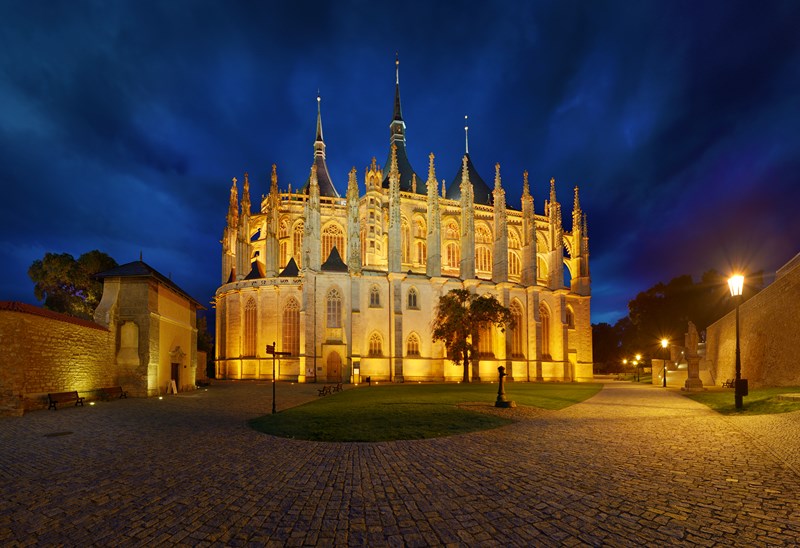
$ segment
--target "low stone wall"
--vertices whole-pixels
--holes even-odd
[[[800,307],[800,255],[779,271],[774,282],[749,300],[740,305],[740,353],[742,378],[747,378],[751,387],[770,386],[800,386]],[[735,312],[731,312],[707,328],[706,365],[714,377],[716,385],[735,376]]]
[[[114,351],[113,335],[103,327],[91,322],[56,313],[26,304],[13,302],[1,302],[0,307],[0,415],[20,415],[26,410],[47,407],[46,393],[77,390],[82,396],[93,397],[97,388],[115,384]]]

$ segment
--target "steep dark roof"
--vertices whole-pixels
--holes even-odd
[[[263,264],[257,260],[253,260],[251,264],[251,270],[245,278],[245,280],[259,279],[265,277],[265,270]]]
[[[415,175],[416,175],[416,194],[427,194],[427,188],[426,181],[415,174],[413,167],[411,165],[406,152],[405,141],[399,141],[395,140],[397,147],[397,160],[398,170],[400,174],[400,190],[403,192],[412,192],[413,186],[412,182]],[[382,184],[383,188],[389,188],[389,172],[391,164],[391,148],[387,160],[383,167],[384,177]]]
[[[492,191],[478,173],[473,164],[469,155],[470,154],[466,154],[467,160],[467,168],[469,180],[473,187],[474,203],[481,205],[493,205],[493,196]],[[460,187],[462,179],[462,169],[460,165],[457,172],[446,191],[446,199],[459,200],[461,197],[461,191]]]
[[[334,246],[325,262],[321,266],[321,270],[325,271],[338,272],[348,272],[348,267],[343,261],[340,255],[336,246]]]
[[[136,278],[153,278],[194,304],[200,309],[205,310],[205,307],[178,286],[170,279],[164,276],[153,268],[142,261],[134,261],[94,275],[96,279],[101,280],[113,277]]]
[[[320,196],[339,198],[340,196],[336,190],[329,173],[324,156],[315,155],[314,164],[317,169],[317,176],[320,193]],[[310,176],[305,182],[301,190],[303,194],[308,194],[310,185]]]
[[[278,277],[297,277],[299,274],[299,269],[293,257],[289,261],[285,268],[278,274]]]

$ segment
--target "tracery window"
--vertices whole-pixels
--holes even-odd
[[[401,262],[406,263],[410,261],[411,230],[408,221],[404,218],[401,223]]]
[[[417,290],[413,287],[411,287],[408,292],[407,297],[407,308],[412,309],[418,309],[418,295]]]
[[[414,333],[409,335],[407,342],[407,356],[420,356],[420,344],[419,337]]]
[[[282,331],[283,329],[282,351],[289,352],[291,356],[298,356],[300,343],[300,309],[298,301],[292,297],[287,302],[283,311],[283,316]]]
[[[342,328],[342,301],[341,296],[338,290],[334,288],[329,291],[326,298],[327,320],[327,328]]]
[[[342,228],[336,224],[330,224],[322,231],[322,253],[321,260],[324,262],[329,256],[333,247],[336,247],[341,257],[344,252],[344,234]]]
[[[381,307],[380,292],[378,286],[374,285],[370,288],[369,305],[371,307]]]
[[[484,324],[479,327],[479,334],[478,349],[480,356],[493,357],[494,355],[493,350],[492,339],[491,324]]]
[[[445,235],[445,239],[449,239],[456,240],[460,239],[460,235],[458,226],[455,221],[450,221],[446,227]]]
[[[492,244],[492,237],[491,232],[486,226],[481,224],[476,227],[475,240],[476,244]]]
[[[293,237],[293,256],[298,267],[301,268],[303,264],[302,258],[304,227],[304,222],[299,222],[294,226]]]
[[[368,355],[371,357],[377,357],[382,356],[382,339],[380,335],[375,331],[370,337],[369,342],[369,346]]]
[[[445,249],[446,253],[446,257],[445,266],[452,269],[458,269],[460,260],[460,249],[456,243],[448,243]]]
[[[491,251],[488,247],[484,246],[477,246],[476,249],[476,270],[484,272],[490,272],[492,267],[492,256]]]
[[[521,273],[521,262],[519,256],[516,252],[509,251],[508,256],[508,260],[509,276],[519,276]]]
[[[544,303],[540,307],[540,318],[542,329],[542,348],[541,354],[543,358],[550,359],[550,315],[548,309]]]
[[[217,329],[218,337],[218,357],[227,357],[227,311],[227,303],[224,298],[219,300],[217,306],[219,321],[219,328]]]
[[[279,267],[284,269],[288,262],[287,258],[288,250],[288,241],[280,241],[279,263]]]
[[[251,357],[256,355],[257,315],[255,298],[250,297],[247,301],[245,306],[244,329],[243,354],[245,356]]]
[[[425,265],[427,257],[427,247],[426,242],[422,241],[418,241],[416,245],[417,253],[417,263],[421,265]]]
[[[512,318],[514,323],[512,328],[510,329],[511,345],[511,351],[512,357],[524,357],[524,335],[523,312],[521,307],[517,301],[513,301],[510,307]]]
[[[516,230],[509,229],[508,234],[508,245],[509,249],[520,249],[520,240]]]
[[[426,232],[426,228],[425,224],[423,220],[418,217],[415,221],[415,238],[426,238],[427,234]]]
[[[288,238],[288,222],[286,219],[282,219],[280,223],[279,230],[279,238]]]

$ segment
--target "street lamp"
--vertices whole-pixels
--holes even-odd
[[[735,391],[735,409],[742,409],[743,405],[743,396],[747,394],[747,381],[741,379],[740,345],[739,334],[739,306],[743,290],[744,276],[736,274],[727,279],[731,295],[735,300],[736,305],[735,322],[735,383],[734,387]]]
[[[667,339],[661,339],[661,346],[664,351],[664,357],[662,375],[663,378],[662,383],[662,387],[666,388],[667,384],[667,374],[666,370],[667,360],[668,355],[667,354],[667,350],[669,342]]]

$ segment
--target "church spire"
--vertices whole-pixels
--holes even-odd
[[[321,98],[319,90],[317,96],[318,109],[318,113],[316,127],[316,137],[314,145],[314,154],[315,158],[320,155],[325,160],[325,145],[323,137],[322,125],[321,116]]]
[[[227,219],[228,221],[228,226],[232,227],[238,225],[238,211],[239,207],[237,185],[237,177],[232,177],[232,185],[230,190],[229,207]]]
[[[465,134],[465,154],[469,155],[468,136],[468,123],[467,125],[468,116],[466,115],[464,116],[465,124],[464,128]]]
[[[396,53],[396,88],[394,108],[393,118],[393,122],[396,121],[403,122],[400,97],[399,76],[399,53]]]
[[[318,110],[317,117],[315,141],[313,146],[314,150],[314,164],[316,167],[317,178],[319,187],[319,192],[321,196],[338,198],[339,195],[332,181],[326,162],[325,144],[323,138],[321,115],[321,97],[318,90],[317,98]],[[303,193],[308,193],[311,182],[309,178],[306,182],[303,188]]]

